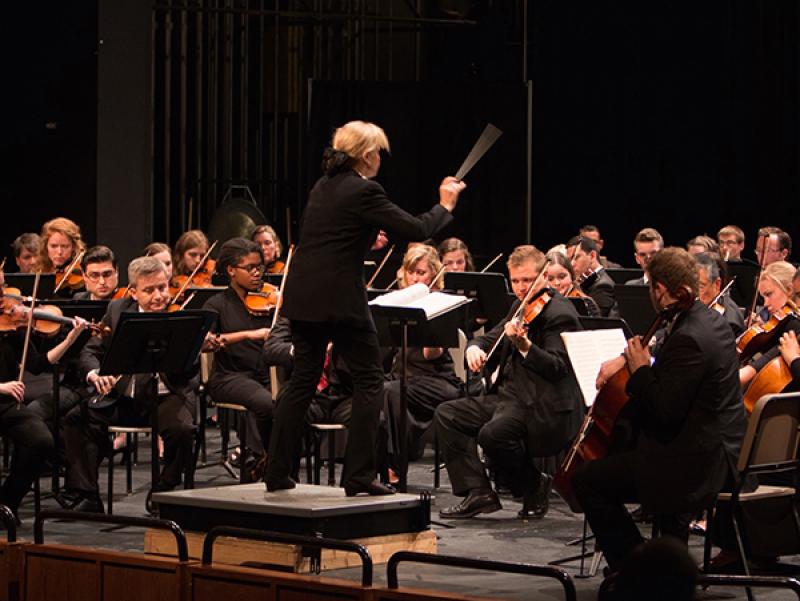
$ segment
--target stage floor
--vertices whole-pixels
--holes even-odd
[[[458,501],[450,492],[449,482],[443,470],[441,487],[435,491],[431,518],[438,537],[439,554],[541,564],[576,553],[576,547],[566,547],[566,543],[581,536],[583,520],[570,512],[567,506],[554,493],[550,511],[543,520],[524,522],[515,517],[521,505],[507,497],[502,499],[503,509],[495,513],[461,521],[439,520],[437,510]],[[501,599],[535,599],[545,601],[563,598],[558,584],[529,577],[403,564],[399,571],[401,585],[440,589]],[[97,525],[53,521],[45,526],[45,541],[137,551],[143,549],[143,531],[135,528],[102,528]],[[115,514],[142,516],[149,477],[149,443],[140,444],[140,463],[134,473],[134,495],[125,496],[125,471],[123,465],[115,470]],[[410,493],[433,489],[432,452],[429,448],[423,460],[412,464],[409,473]],[[196,487],[221,487],[237,483],[220,465],[197,470]],[[33,540],[33,497],[29,495],[20,512],[23,523],[19,530],[20,539]],[[594,601],[602,576],[575,580],[580,601]],[[716,589],[698,598],[703,599],[744,599],[745,595],[735,596],[727,589]],[[218,458],[219,434],[216,429],[209,429],[209,461]],[[327,571],[324,576],[357,580],[361,575],[358,569]],[[787,572],[800,574],[800,556],[782,558]],[[758,598],[773,601],[795,598],[785,592],[758,592]],[[692,536],[689,548],[698,561],[702,554],[703,538]],[[386,583],[385,566],[379,565],[375,569],[375,583]],[[43,498],[43,508],[58,508],[53,498]],[[578,561],[565,566],[572,575],[578,574]],[[43,492],[50,490],[50,478],[41,480]],[[105,489],[105,468],[101,472],[101,492]],[[649,526],[643,526],[643,533],[649,534]]]

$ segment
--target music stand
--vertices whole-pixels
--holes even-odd
[[[210,287],[188,287],[184,293],[184,298],[190,299],[184,308],[184,310],[197,310],[202,309],[208,299],[227,289],[227,286],[214,286]]]
[[[11,287],[18,288],[23,296],[29,296],[33,294],[33,287],[36,274],[28,273],[5,273],[6,286]],[[42,273],[40,279],[38,294],[39,299],[47,299],[53,295],[55,288],[55,273]]]
[[[400,423],[398,424],[399,454],[397,465],[399,479],[398,488],[402,493],[407,490],[408,451],[407,446],[407,361],[408,347],[438,347],[453,348],[459,346],[458,329],[464,327],[469,315],[468,307],[474,302],[470,299],[465,300],[434,316],[428,317],[422,308],[395,306],[370,305],[382,346],[394,346],[400,348]]]
[[[620,315],[629,325],[634,334],[641,335],[645,333],[656,316],[649,293],[649,286],[643,285],[623,285],[617,284],[615,287],[615,296],[618,304]]]
[[[180,311],[172,313],[149,313],[123,312],[113,333],[109,349],[103,358],[99,375],[129,375],[148,374],[152,375],[147,396],[151,404],[151,477],[154,486],[159,480],[158,441],[158,373],[187,373],[193,369],[206,336],[213,324],[216,317],[211,311]]]
[[[749,262],[739,261],[740,262],[727,261],[728,278],[737,277],[730,290],[730,296],[736,303],[740,307],[750,308],[756,289],[756,283],[755,281],[760,267]]]
[[[516,297],[510,297],[506,278],[502,274],[487,272],[451,272],[445,274],[444,287],[458,294],[477,299],[475,311],[475,317],[488,319],[487,330],[499,323],[504,319]]]
[[[608,268],[604,270],[611,278],[615,284],[624,284],[628,281],[643,277],[643,270],[640,268]]]
[[[633,338],[633,333],[630,327],[624,319],[620,318],[592,316],[580,316],[579,319],[584,330],[619,329],[621,329],[626,339]]]
[[[60,388],[61,364],[77,356],[90,336],[90,332],[84,332],[67,350],[58,362],[52,365],[53,374],[52,383],[53,431],[53,436],[56,448],[58,448],[60,433]],[[109,300],[101,300],[95,301],[89,300],[57,299],[47,301],[47,305],[59,308],[65,317],[81,317],[87,321],[97,323],[101,321],[106,312]],[[52,490],[56,494],[60,489],[59,479],[60,463],[60,456],[57,452],[53,457]]]

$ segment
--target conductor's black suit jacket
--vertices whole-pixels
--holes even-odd
[[[439,204],[416,218],[390,201],[380,184],[363,178],[353,171],[349,170],[330,177],[324,176],[318,180],[311,192],[303,217],[298,245],[285,283],[283,315],[290,319],[314,322],[349,323],[356,326],[374,329],[367,301],[363,262],[380,228],[399,238],[411,240],[423,240],[430,237],[449,223],[453,216]]]
[[[677,317],[660,350],[654,365],[639,368],[630,378],[627,385],[631,408],[641,428],[637,446],[638,456],[635,466],[636,484],[642,503],[655,514],[692,511],[702,507],[722,488],[728,476],[734,472],[746,426],[746,421],[740,389],[735,341],[731,328],[725,318],[696,300],[691,308]]]

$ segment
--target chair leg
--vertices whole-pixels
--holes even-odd
[[[107,513],[112,516],[113,512],[114,471],[115,455],[113,445],[113,438],[112,436],[111,449],[108,456],[108,465],[107,472],[108,470],[107,499]]]
[[[321,434],[315,432],[314,451],[314,484],[318,486],[321,482]]]
[[[313,432],[307,430],[306,437],[305,453],[307,484],[313,484],[313,453],[314,437]]]
[[[745,575],[749,577],[751,575],[744,543],[742,525],[739,520],[741,516],[741,510],[738,504],[733,504],[732,508],[733,524],[740,558],[742,562]],[[750,587],[746,587],[746,590],[748,601],[754,601],[755,597]]]
[[[714,503],[706,510],[706,530],[704,539],[703,560],[703,572],[707,574],[710,562],[712,543],[712,539],[714,524],[714,515],[716,507],[716,503]]]
[[[335,451],[335,431],[329,431],[328,433],[328,486],[335,486],[336,484],[335,472],[336,468],[335,466],[336,462]]]
[[[40,479],[38,473],[33,482],[34,498],[34,507],[35,515],[38,516],[41,510],[41,494]]]
[[[223,409],[217,408],[218,424],[221,436],[221,450],[220,450],[222,461],[227,461],[228,456],[229,440],[230,433],[228,426],[227,411]]]
[[[133,438],[132,433],[126,433],[126,440],[125,455],[124,455],[126,466],[126,480],[127,494],[130,495],[133,493],[133,483],[132,468],[133,470],[132,454],[131,450],[133,442]]]
[[[207,458],[206,433],[206,424],[208,412],[207,397],[205,392],[200,396],[199,407],[199,414],[198,431],[197,433],[200,452],[200,460],[202,465],[205,465]]]
[[[247,430],[248,426],[247,421],[247,412],[236,412],[240,414],[237,421],[239,425],[240,460],[240,469],[239,478],[240,484],[245,484],[249,482],[249,476],[246,468],[249,451],[247,444]]]
[[[433,443],[434,447],[434,489],[438,489],[440,486],[440,450],[438,438],[438,434],[434,431],[434,439]]]

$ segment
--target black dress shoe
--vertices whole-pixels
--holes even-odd
[[[85,497],[73,507],[73,510],[81,512],[94,513],[105,513],[103,504],[98,495],[97,497]]]
[[[291,477],[279,478],[281,479],[273,480],[267,479],[265,483],[268,492],[274,492],[280,490],[284,490],[293,489],[296,487],[296,483]]]
[[[460,519],[469,518],[482,513],[491,513],[502,509],[502,505],[494,491],[470,491],[466,498],[462,500],[459,504],[441,510],[439,513],[440,518],[453,519]]]
[[[71,510],[83,499],[82,495],[76,491],[63,490],[56,494],[54,498],[61,507],[66,510]]]
[[[354,483],[344,484],[343,486],[347,497],[355,496],[361,493],[367,493],[368,495],[375,496],[390,495],[395,494],[396,491],[394,487],[388,484],[383,484],[377,479],[365,485]]]
[[[553,483],[553,476],[542,473],[539,485],[536,491],[524,497],[522,509],[518,513],[518,517],[522,519],[540,519],[545,516],[549,508],[549,499]]]

